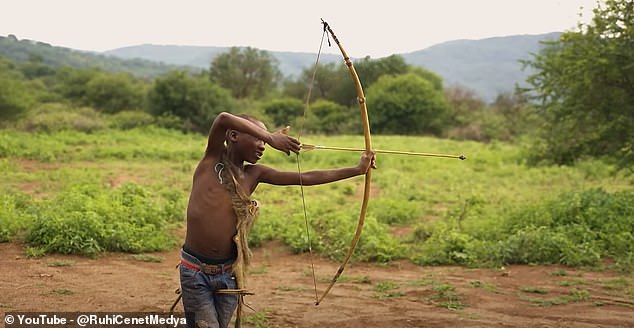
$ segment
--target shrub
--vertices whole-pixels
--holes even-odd
[[[30,203],[29,198],[26,194],[18,193],[2,193],[0,196],[0,242],[6,242],[11,240],[17,236],[31,224],[32,218],[28,211]]]
[[[75,130],[85,132],[91,132],[105,128],[105,122],[94,109],[86,107],[78,108],[73,108],[63,104],[52,103],[50,104],[44,104],[29,113],[27,117],[21,121],[18,125],[21,129],[31,132],[43,132],[50,133],[68,130]]]
[[[570,265],[593,265],[598,263],[601,258],[613,258],[619,267],[631,267],[634,250],[634,191],[626,191],[609,193],[601,189],[593,189],[584,191],[564,193],[557,198],[534,206],[527,207],[511,215],[504,225],[504,230],[508,237],[502,241],[506,250],[504,261],[511,263],[560,263]]]
[[[154,123],[155,121],[154,117],[150,114],[145,112],[139,111],[122,111],[107,117],[108,127],[116,129],[127,130],[138,127],[143,127]]]
[[[95,186],[74,186],[59,194],[53,199],[36,203],[33,225],[28,230],[25,240],[30,246],[42,253],[57,252],[66,254],[73,253],[91,256],[104,251],[144,252],[162,250],[175,246],[175,240],[167,229],[175,223],[181,221],[182,214],[174,208],[183,208],[184,204],[182,197],[175,193],[158,200],[142,187],[130,182],[112,190],[105,189]]]

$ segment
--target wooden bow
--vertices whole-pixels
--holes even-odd
[[[332,288],[343,272],[346,265],[349,261],[360,238],[364,223],[365,218],[370,195],[371,177],[372,170],[370,168],[365,175],[364,191],[362,204],[358,223],[355,234],[353,238],[349,249],[342,263],[335,274],[329,285],[323,293],[317,300],[315,305],[319,305]],[[369,121],[364,93],[358,76],[352,62],[336,36],[328,24],[322,18],[322,23],[324,27],[332,37],[339,48],[343,56],[356,86],[358,99],[360,107],[361,120],[363,127],[365,142],[365,151],[372,150]]]

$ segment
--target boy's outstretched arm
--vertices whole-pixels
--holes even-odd
[[[362,153],[361,158],[357,166],[351,167],[327,170],[319,170],[302,172],[301,175],[297,172],[281,172],[266,166],[258,165],[258,167],[261,171],[259,175],[259,182],[277,185],[297,185],[301,184],[306,186],[323,184],[341,180],[356,176],[365,174],[370,168],[374,166],[375,159],[374,152],[370,151]]]
[[[219,154],[223,152],[225,148],[225,136],[228,130],[232,129],[240,132],[247,133],[263,141],[276,149],[280,150],[288,155],[292,152],[298,153],[300,149],[300,144],[298,140],[287,135],[288,127],[279,131],[271,133],[257,124],[249,120],[226,112],[221,112],[214,120],[210,129],[208,138],[207,153]]]

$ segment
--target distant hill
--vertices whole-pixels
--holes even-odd
[[[519,35],[472,40],[456,40],[435,45],[415,52],[400,54],[408,64],[423,67],[439,74],[443,79],[446,86],[460,85],[471,89],[487,101],[493,101],[499,93],[512,91],[516,84],[523,84],[526,78],[531,72],[522,70],[522,66],[519,60],[531,58],[529,54],[539,52],[541,45],[539,41],[557,39],[561,33],[555,32],[541,35]],[[100,53],[80,51],[61,47],[56,47],[46,43],[28,40],[18,40],[14,36],[0,37],[0,55],[14,60],[27,61],[33,53],[52,65],[67,65],[77,67],[98,67],[108,70],[129,72],[140,77],[154,77],[176,68],[196,71],[208,68],[214,57],[221,53],[228,51],[227,47],[156,45],[146,44],[115,49]],[[269,51],[278,60],[280,69],[286,77],[297,77],[304,69],[313,67],[316,57],[316,53],[281,52]],[[341,56],[332,54],[322,54],[320,63],[342,62]]]
[[[499,93],[513,91],[516,84],[522,84],[531,72],[523,70],[519,60],[530,58],[530,54],[539,52],[541,45],[539,41],[557,39],[561,33],[554,32],[540,35],[519,35],[472,40],[456,40],[435,45],[419,51],[404,54],[400,54],[408,64],[424,67],[440,75],[443,79],[446,86],[460,85],[471,89],[487,101],[493,101]],[[228,51],[228,47],[173,46],[165,45],[142,45],[115,49],[104,53],[125,59],[140,58],[171,64],[192,66],[206,70],[215,56],[223,52]],[[285,76],[297,76],[305,69],[313,66],[317,54],[311,53],[277,52],[269,52],[279,61],[280,69]],[[323,54],[320,63],[337,62],[343,61],[339,55]]]
[[[531,59],[530,53],[538,53],[541,47],[540,41],[558,39],[561,33],[555,32],[547,34],[531,35],[519,35],[489,38],[478,40],[458,40],[441,43],[419,51],[405,54],[401,54],[408,64],[424,67],[442,76],[446,86],[453,85],[465,86],[477,92],[480,96],[489,101],[493,101],[499,93],[513,90],[516,83],[522,85],[531,71],[523,71],[519,59]]]
[[[189,66],[201,69],[209,69],[211,61],[219,54],[229,51],[229,47],[184,46],[162,45],[158,45],[144,44],[144,45],[124,47],[111,50],[104,52],[105,54],[125,59],[129,59],[140,58],[168,64]],[[278,60],[280,70],[284,76],[291,77],[297,77],[305,68],[313,66],[316,59],[316,53],[282,52],[268,51],[272,56]],[[331,54],[321,54],[320,63],[326,63],[339,61],[343,61],[340,56]]]
[[[172,65],[164,64],[140,58],[134,59],[124,59],[95,52],[81,51],[63,47],[53,46],[47,43],[24,39],[20,40],[12,35],[5,37],[0,35],[0,55],[15,61],[28,61],[35,58],[53,66],[69,66],[77,68],[81,68],[94,67],[109,71],[122,72],[126,72],[142,78],[153,78],[178,67]],[[196,68],[190,67],[179,67],[183,69],[193,70]]]

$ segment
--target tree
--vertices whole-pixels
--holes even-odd
[[[345,83],[350,83],[349,71],[344,70],[342,65],[337,65],[334,63],[328,63],[326,64],[318,64],[315,76],[315,80],[313,81],[314,68],[308,68],[304,69],[300,77],[293,81],[287,81],[284,86],[284,93],[285,95],[305,100],[308,91],[312,84],[311,101],[319,99],[325,99],[332,100],[337,89],[341,87]]]
[[[32,101],[31,97],[29,95],[29,91],[24,82],[19,80],[10,78],[0,73],[0,123],[6,120],[9,121],[14,119],[25,113],[28,109]]]
[[[265,114],[271,118],[275,127],[283,127],[288,125],[302,115],[304,108],[304,104],[301,100],[294,98],[290,98],[286,98],[274,99],[264,104],[263,106]]]
[[[359,111],[358,106],[353,108],[344,106],[328,100],[320,99],[310,106],[315,120],[309,124],[311,130],[322,133],[331,134],[352,134],[361,132],[361,124],[359,124]]]
[[[156,79],[148,94],[149,111],[156,116],[178,117],[184,124],[184,129],[207,133],[213,118],[222,111],[231,111],[233,107],[233,99],[228,91],[211,82],[207,78],[200,76],[191,76],[183,71],[172,71],[165,76]]]
[[[77,104],[83,104],[86,98],[87,89],[86,86],[94,77],[101,73],[101,71],[94,69],[77,69],[69,67],[62,67],[57,72],[56,76],[53,80],[52,91],[61,94],[66,99]]]
[[[366,57],[354,63],[355,69],[365,89],[372,86],[380,77],[388,75],[398,75],[407,73],[410,68],[401,56],[396,55],[392,55],[387,57],[378,59],[373,59]],[[338,103],[345,106],[355,106],[357,103],[357,94],[356,87],[350,78],[347,66],[339,64],[340,76],[345,77],[345,81],[339,84],[338,88],[333,91],[327,99]]]
[[[0,57],[0,124],[14,119],[25,113],[29,108],[33,101],[27,82],[24,77],[13,62]]]
[[[368,111],[370,112],[372,131],[379,133],[402,134],[430,134],[439,135],[448,124],[449,108],[442,91],[437,90],[431,82],[414,73],[402,74],[404,75],[391,76],[387,75],[380,78],[368,89],[367,94]]]
[[[121,111],[141,108],[143,101],[144,94],[141,86],[133,82],[131,78],[125,74],[103,73],[93,77],[86,85],[85,104],[92,106],[96,109],[106,113],[116,113]]]
[[[570,164],[585,156],[612,156],[621,158],[621,167],[634,165],[634,0],[606,0],[603,5],[599,3],[589,24],[580,24],[577,30],[562,34],[559,40],[547,43],[541,52],[525,63],[537,71],[527,79],[530,87],[526,92],[538,101],[539,114],[543,116],[545,123],[537,143],[533,147],[533,160],[544,160],[560,164]]]
[[[277,60],[267,52],[249,47],[245,48],[233,47],[226,53],[220,54],[212,61],[209,74],[211,81],[216,83],[230,91],[233,96],[240,99],[245,98],[252,98],[264,96],[268,92],[274,89],[281,78],[281,74],[277,65]]]

